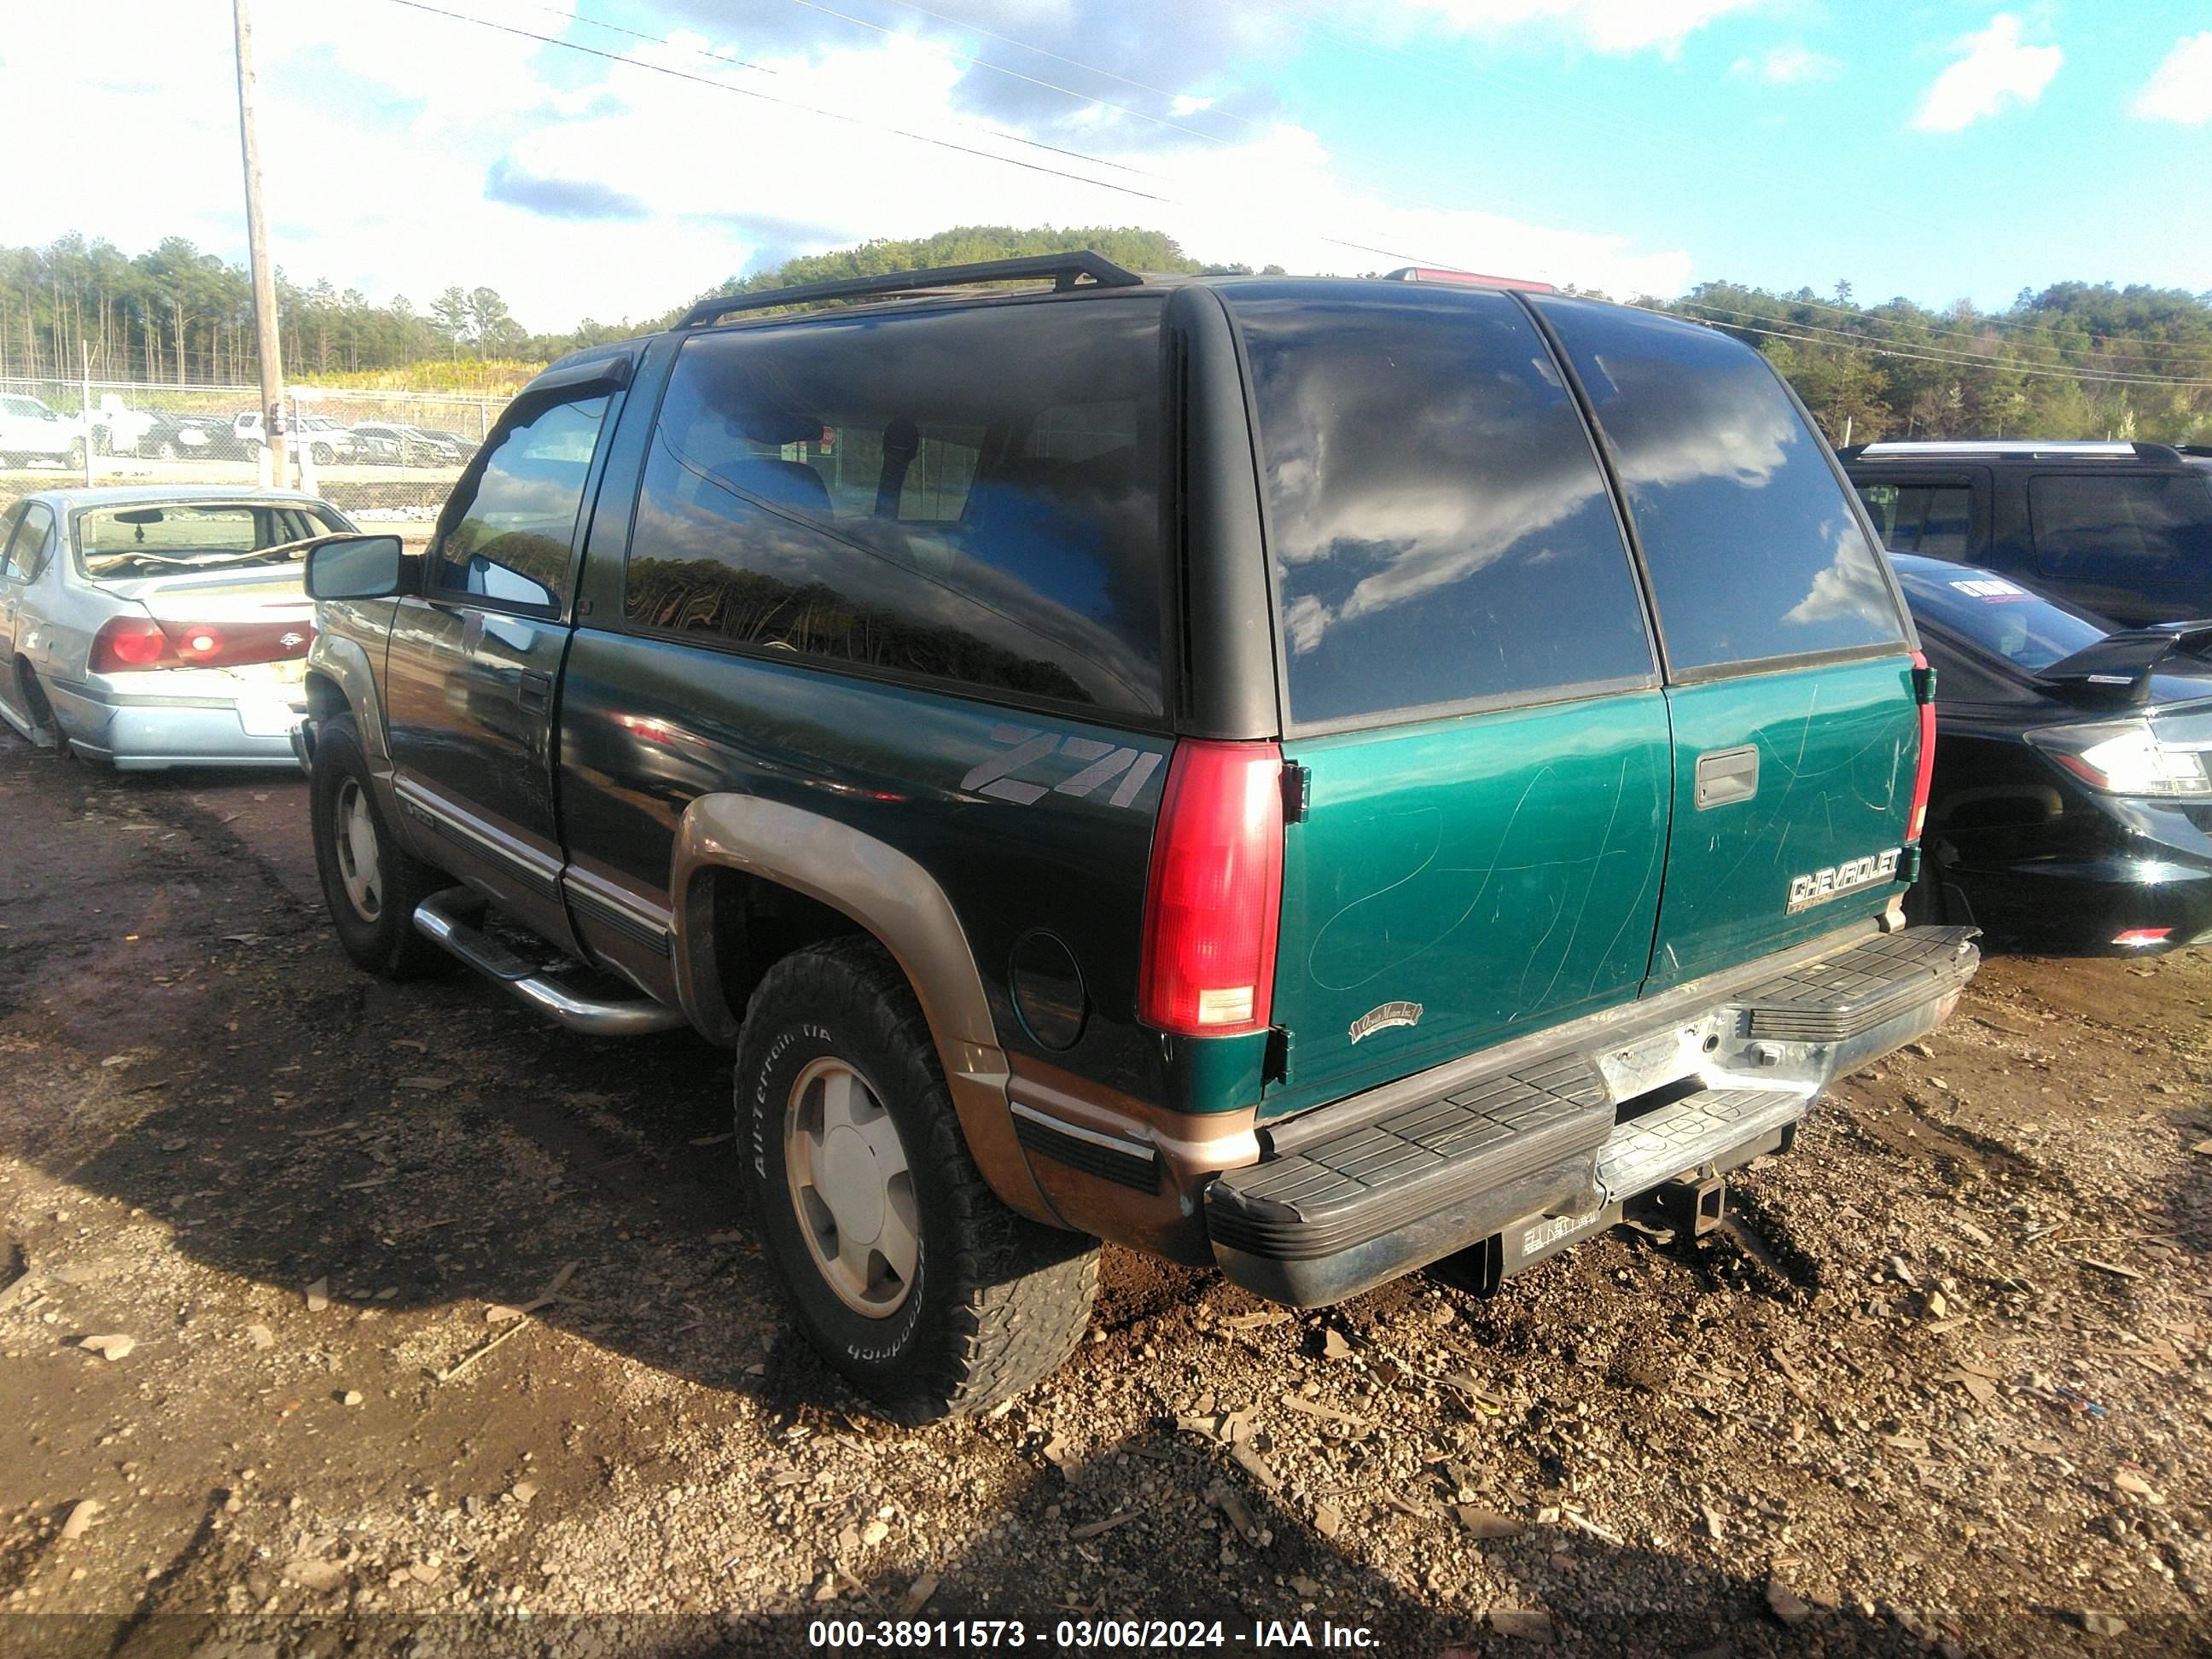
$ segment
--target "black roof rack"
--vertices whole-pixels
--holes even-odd
[[[1093,251],[1080,252],[1021,257],[952,266],[843,279],[710,298],[698,302],[687,312],[678,327],[698,328],[734,312],[840,299],[906,295],[917,291],[1051,276],[1058,291],[1071,290],[1083,276],[1099,287],[1142,286],[1145,277],[1115,264]]]

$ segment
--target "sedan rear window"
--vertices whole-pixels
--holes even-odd
[[[325,509],[302,505],[171,502],[89,509],[76,515],[75,538],[79,569],[88,580],[98,582],[132,580],[204,569],[291,562],[304,557],[301,542],[348,528]]]
[[[1987,570],[1922,559],[1893,558],[1899,584],[1919,621],[1943,629],[2033,674],[2106,637],[2110,629]]]
[[[1546,297],[1534,302],[1557,331],[1613,452],[1648,565],[1671,670],[1677,672],[1899,642],[1905,638],[1901,615],[1872,547],[1820,442],[1765,361],[1735,340],[1700,326],[1623,307]]]

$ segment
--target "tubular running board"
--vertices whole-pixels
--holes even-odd
[[[681,1012],[649,999],[613,1000],[581,997],[565,988],[542,967],[528,961],[495,939],[454,913],[459,908],[481,902],[468,890],[455,888],[431,896],[419,902],[412,917],[416,930],[477,972],[503,985],[517,999],[570,1030],[597,1036],[640,1036],[675,1029],[687,1024]]]

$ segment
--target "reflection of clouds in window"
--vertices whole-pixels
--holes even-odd
[[[1839,527],[1824,526],[1832,534],[1834,554],[1831,562],[1818,571],[1806,596],[1783,616],[1784,622],[1798,625],[1816,625],[1849,618],[1861,620],[1877,630],[1894,621],[1894,603],[1875,564],[1875,555],[1856,527],[1847,521]]]
[[[1651,667],[1629,563],[1587,434],[1518,302],[1495,293],[1357,290],[1288,281],[1224,291],[1243,325],[1259,420],[1261,455],[1295,718],[1328,720],[1644,676]]]
[[[1706,479],[1726,479],[1747,489],[1763,488],[1789,459],[1789,450],[1803,434],[1796,413],[1764,368],[1750,361],[1739,372],[1686,374],[1674,362],[1601,353],[1596,361],[1620,406],[1593,388],[1616,445],[1622,479],[1632,487],[1667,487]]]

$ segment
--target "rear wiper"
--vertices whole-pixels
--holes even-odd
[[[2177,653],[2200,655],[2212,644],[2212,619],[2160,623],[2115,633],[2044,668],[2036,678],[2044,684],[2061,691],[2098,694],[2128,704],[2148,702],[2154,673],[2167,657]]]

